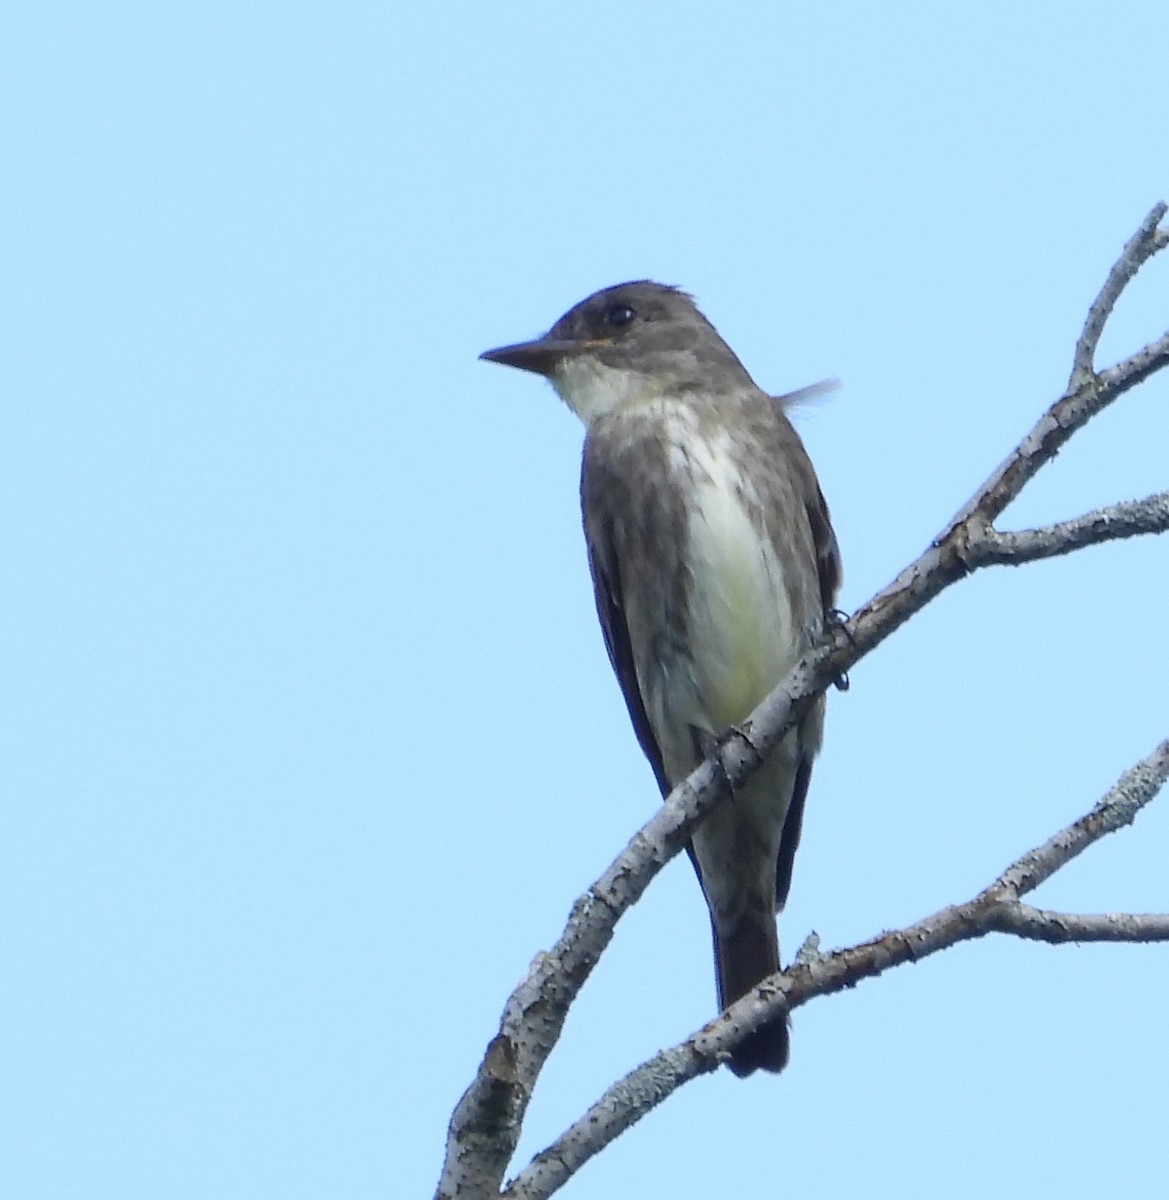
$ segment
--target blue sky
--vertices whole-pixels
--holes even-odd
[[[850,610],[917,554],[1064,386],[1085,309],[1125,240],[1168,186],[1161,4],[621,5],[18,5],[0,15],[2,343],[0,725],[0,1194],[26,1200],[430,1195],[451,1108],[471,1076],[511,986],[656,801],[596,630],[576,503],[580,428],[541,381],[477,362],[481,349],[536,334],[592,289],[637,276],[685,285],[768,390],[839,376],[843,390],[799,414],[843,543]],[[1169,947],[1041,947],[1000,939],[962,947],[797,1012],[789,1072],[743,1082],[722,1071],[686,1089],[579,1174],[565,1196],[1162,1195]],[[1087,809],[1119,773],[1167,734],[1166,543],[1149,540],[963,582],[855,670],[850,694],[834,696],[782,939],[790,955],[810,929],[842,946],[969,896],[1017,855]],[[530,1114],[524,1158],[557,1134],[612,1078],[714,1014],[706,916],[688,864],[676,861],[626,921],[571,1017]],[[1011,528],[1166,487],[1169,380],[1153,380],[1087,429],[1007,515]],[[1165,910],[1169,799],[1042,889],[1037,903],[1087,910]],[[1104,340],[1103,358],[1124,355],[1169,327],[1169,263],[1154,264],[1125,297]]]

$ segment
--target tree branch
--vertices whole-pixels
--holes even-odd
[[[1156,204],[1127,244],[1090,309],[1074,353],[1073,367],[1068,386],[1069,391],[1077,390],[1091,379],[1095,372],[1094,359],[1101,335],[1118,299],[1143,264],[1166,245],[1169,231],[1158,228],[1167,211],[1165,202]]]
[[[491,1042],[476,1077],[453,1113],[437,1198],[470,1200],[497,1195],[507,1163],[513,1154],[535,1082],[561,1031],[568,1010],[611,938],[617,921],[640,896],[665,863],[686,845],[692,828],[750,775],[821,693],[943,590],[981,566],[1004,560],[989,553],[997,538],[992,522],[1080,427],[1113,401],[1169,362],[1168,334],[1103,373],[1074,371],[1072,384],[953,519],[930,547],[848,621],[830,630],[743,724],[726,734],[716,758],[708,759],[677,787],[599,879],[575,904],[565,929],[552,950],[539,956],[506,1004],[499,1034]],[[949,940],[937,944],[930,923],[794,968],[779,989],[791,1008],[821,991],[824,963],[856,980],[961,939],[947,923]],[[705,1041],[686,1052],[688,1064],[698,1055],[699,1069],[660,1055],[622,1081],[630,1094],[662,1098],[675,1088],[678,1069],[687,1078],[714,1068],[722,1054],[759,1023],[759,1001],[749,996],[704,1030]],[[1142,264],[1169,243],[1169,235],[1158,227],[1166,206],[1158,204],[1126,247],[1093,305],[1075,359],[1091,363],[1099,335],[1118,297]]]
[[[1157,795],[1169,777],[1169,738],[1120,778],[1090,812],[1012,864],[989,886],[965,904],[951,906],[905,929],[889,932],[872,941],[824,955],[814,952],[762,983],[718,1018],[683,1042],[656,1055],[607,1090],[561,1137],[539,1154],[502,1193],[509,1200],[546,1200],[581,1166],[690,1079],[715,1070],[746,1033],[783,1010],[790,1011],[819,996],[836,993],[905,962],[915,962],[952,945],[997,932],[1058,944],[1075,941],[1169,941],[1169,914],[1135,915],[1124,914],[1076,915],[1043,911],[1020,903],[1017,897],[1030,891],[1104,836],[1132,823],[1138,813]]]
[[[1169,914],[1071,914],[1038,909],[1022,904],[1004,906],[999,929],[1023,938],[1057,944],[1068,942],[1147,942],[1169,941]]]
[[[1052,525],[1014,532],[1001,532],[989,527],[981,531],[975,552],[980,565],[1000,564],[1015,565],[1068,554],[1091,545],[1148,534],[1164,533],[1169,529],[1169,490],[1135,501],[1119,502]]]

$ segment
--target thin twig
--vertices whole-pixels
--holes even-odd
[[[1043,467],[1053,460],[1074,434],[1112,403],[1156,371],[1169,364],[1169,332],[1133,355],[1061,396],[1044,414],[1019,444],[956,515],[934,542],[940,544],[955,537],[969,522],[992,524]]]
[[[992,890],[1015,901],[1031,892],[1058,870],[1102,837],[1132,823],[1138,813],[1155,797],[1169,777],[1169,738],[1146,757],[1123,773],[1092,811],[1052,837],[1041,846],[1021,856],[992,886]]]
[[[1124,249],[1088,313],[1084,327],[1075,349],[1073,366],[1068,385],[1068,392],[1076,391],[1089,382],[1094,374],[1095,353],[1105,326],[1119,297],[1144,263],[1166,245],[1167,232],[1158,228],[1167,211],[1166,203],[1161,202],[1154,206]]]
[[[1025,904],[1003,905],[999,928],[1001,932],[1010,933],[1023,938],[1057,944],[1069,942],[1126,942],[1149,943],[1169,940],[1169,914],[1130,914],[1126,913],[1074,914],[1037,909]]]
[[[1000,532],[992,528],[982,530],[972,552],[981,564],[1021,565],[1033,561],[1069,554],[1091,545],[1143,535],[1169,532],[1169,490],[1139,500],[1116,503],[1052,525],[1013,532]]]

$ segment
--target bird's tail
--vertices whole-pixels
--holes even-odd
[[[720,1008],[725,1008],[748,993],[763,979],[779,970],[779,949],[776,922],[769,908],[761,905],[757,910],[740,911],[733,922],[712,920]],[[728,1064],[735,1075],[744,1077],[759,1069],[777,1073],[786,1066],[789,1055],[789,1037],[785,1013],[752,1032],[734,1051]]]

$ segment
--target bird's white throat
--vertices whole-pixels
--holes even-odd
[[[601,417],[629,403],[642,403],[656,398],[662,394],[660,382],[651,375],[606,366],[598,361],[595,355],[587,354],[567,357],[557,368],[550,380],[558,394],[575,414],[588,426]]]

